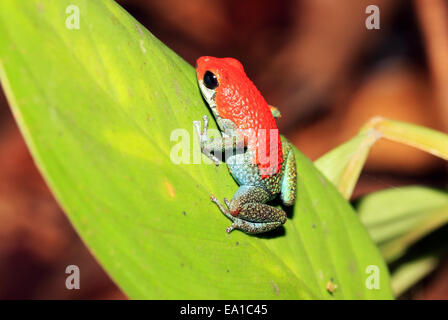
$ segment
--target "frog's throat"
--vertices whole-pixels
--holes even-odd
[[[219,114],[216,104],[212,101],[213,102],[208,102],[209,107],[212,112],[214,118],[218,126],[221,131],[226,131],[227,127],[225,119],[222,118]]]

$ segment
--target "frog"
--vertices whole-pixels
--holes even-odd
[[[268,104],[257,88],[246,74],[243,66],[236,58],[220,58],[209,56],[202,56],[196,60],[196,72],[199,89],[213,116],[220,132],[220,137],[211,138],[208,134],[209,119],[207,115],[202,116],[202,121],[192,121],[199,140],[201,152],[218,166],[224,161],[239,187],[229,202],[227,198],[223,199],[224,204],[212,194],[209,198],[232,223],[226,230],[227,234],[236,229],[249,234],[257,234],[267,232],[277,228],[287,222],[287,215],[284,209],[268,204],[279,196],[284,206],[293,206],[296,200],[297,174],[296,160],[291,142],[279,134],[276,121],[281,115],[277,108]],[[223,152],[227,157],[222,157]]]

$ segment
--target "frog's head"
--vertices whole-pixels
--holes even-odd
[[[247,78],[242,65],[238,60],[231,58],[218,58],[207,56],[203,56],[198,59],[196,69],[198,82],[202,95],[210,107],[214,115],[221,130],[225,130],[224,126],[228,128],[229,125],[238,127],[245,121],[244,117],[247,116],[247,106],[254,107],[254,103],[250,100],[254,97],[264,100],[251,81]]]

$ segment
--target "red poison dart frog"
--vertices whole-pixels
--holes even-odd
[[[198,58],[196,71],[200,90],[211,110],[221,132],[221,138],[210,139],[207,134],[208,116],[203,116],[204,127],[201,132],[201,122],[193,121],[198,134],[202,153],[219,165],[220,161],[216,152],[231,154],[225,160],[230,172],[240,187],[230,201],[224,198],[225,206],[212,195],[211,199],[218,207],[233,223],[225,230],[229,233],[236,228],[250,234],[262,233],[276,228],[287,221],[286,213],[282,210],[265,203],[280,195],[283,203],[289,206],[294,204],[296,195],[296,164],[294,154],[290,143],[278,134],[275,118],[281,115],[275,107],[269,106],[254,84],[248,79],[240,62],[232,58],[218,58],[206,56]]]

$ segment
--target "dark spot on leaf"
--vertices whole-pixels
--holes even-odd
[[[185,217],[186,215],[186,211],[184,211],[182,212]]]
[[[316,228],[316,224],[314,222],[312,225],[313,230],[314,229]]]
[[[278,296],[280,293],[279,287],[278,286],[275,282],[271,282],[273,289],[274,289],[274,293]]]
[[[135,24],[137,30],[142,37],[144,37],[144,34],[142,30],[138,24]]]
[[[353,259],[349,264],[348,267],[349,272],[353,274],[354,273],[356,272],[356,263]]]
[[[226,272],[229,273],[229,269],[227,269]]]
[[[115,16],[113,16],[109,18],[111,19],[111,20],[114,25],[120,24],[119,23],[119,21],[117,17]]]
[[[323,186],[326,186],[327,184],[324,178],[325,177],[320,176],[320,180]]]
[[[237,240],[236,243],[237,247],[239,244],[239,242]]]

